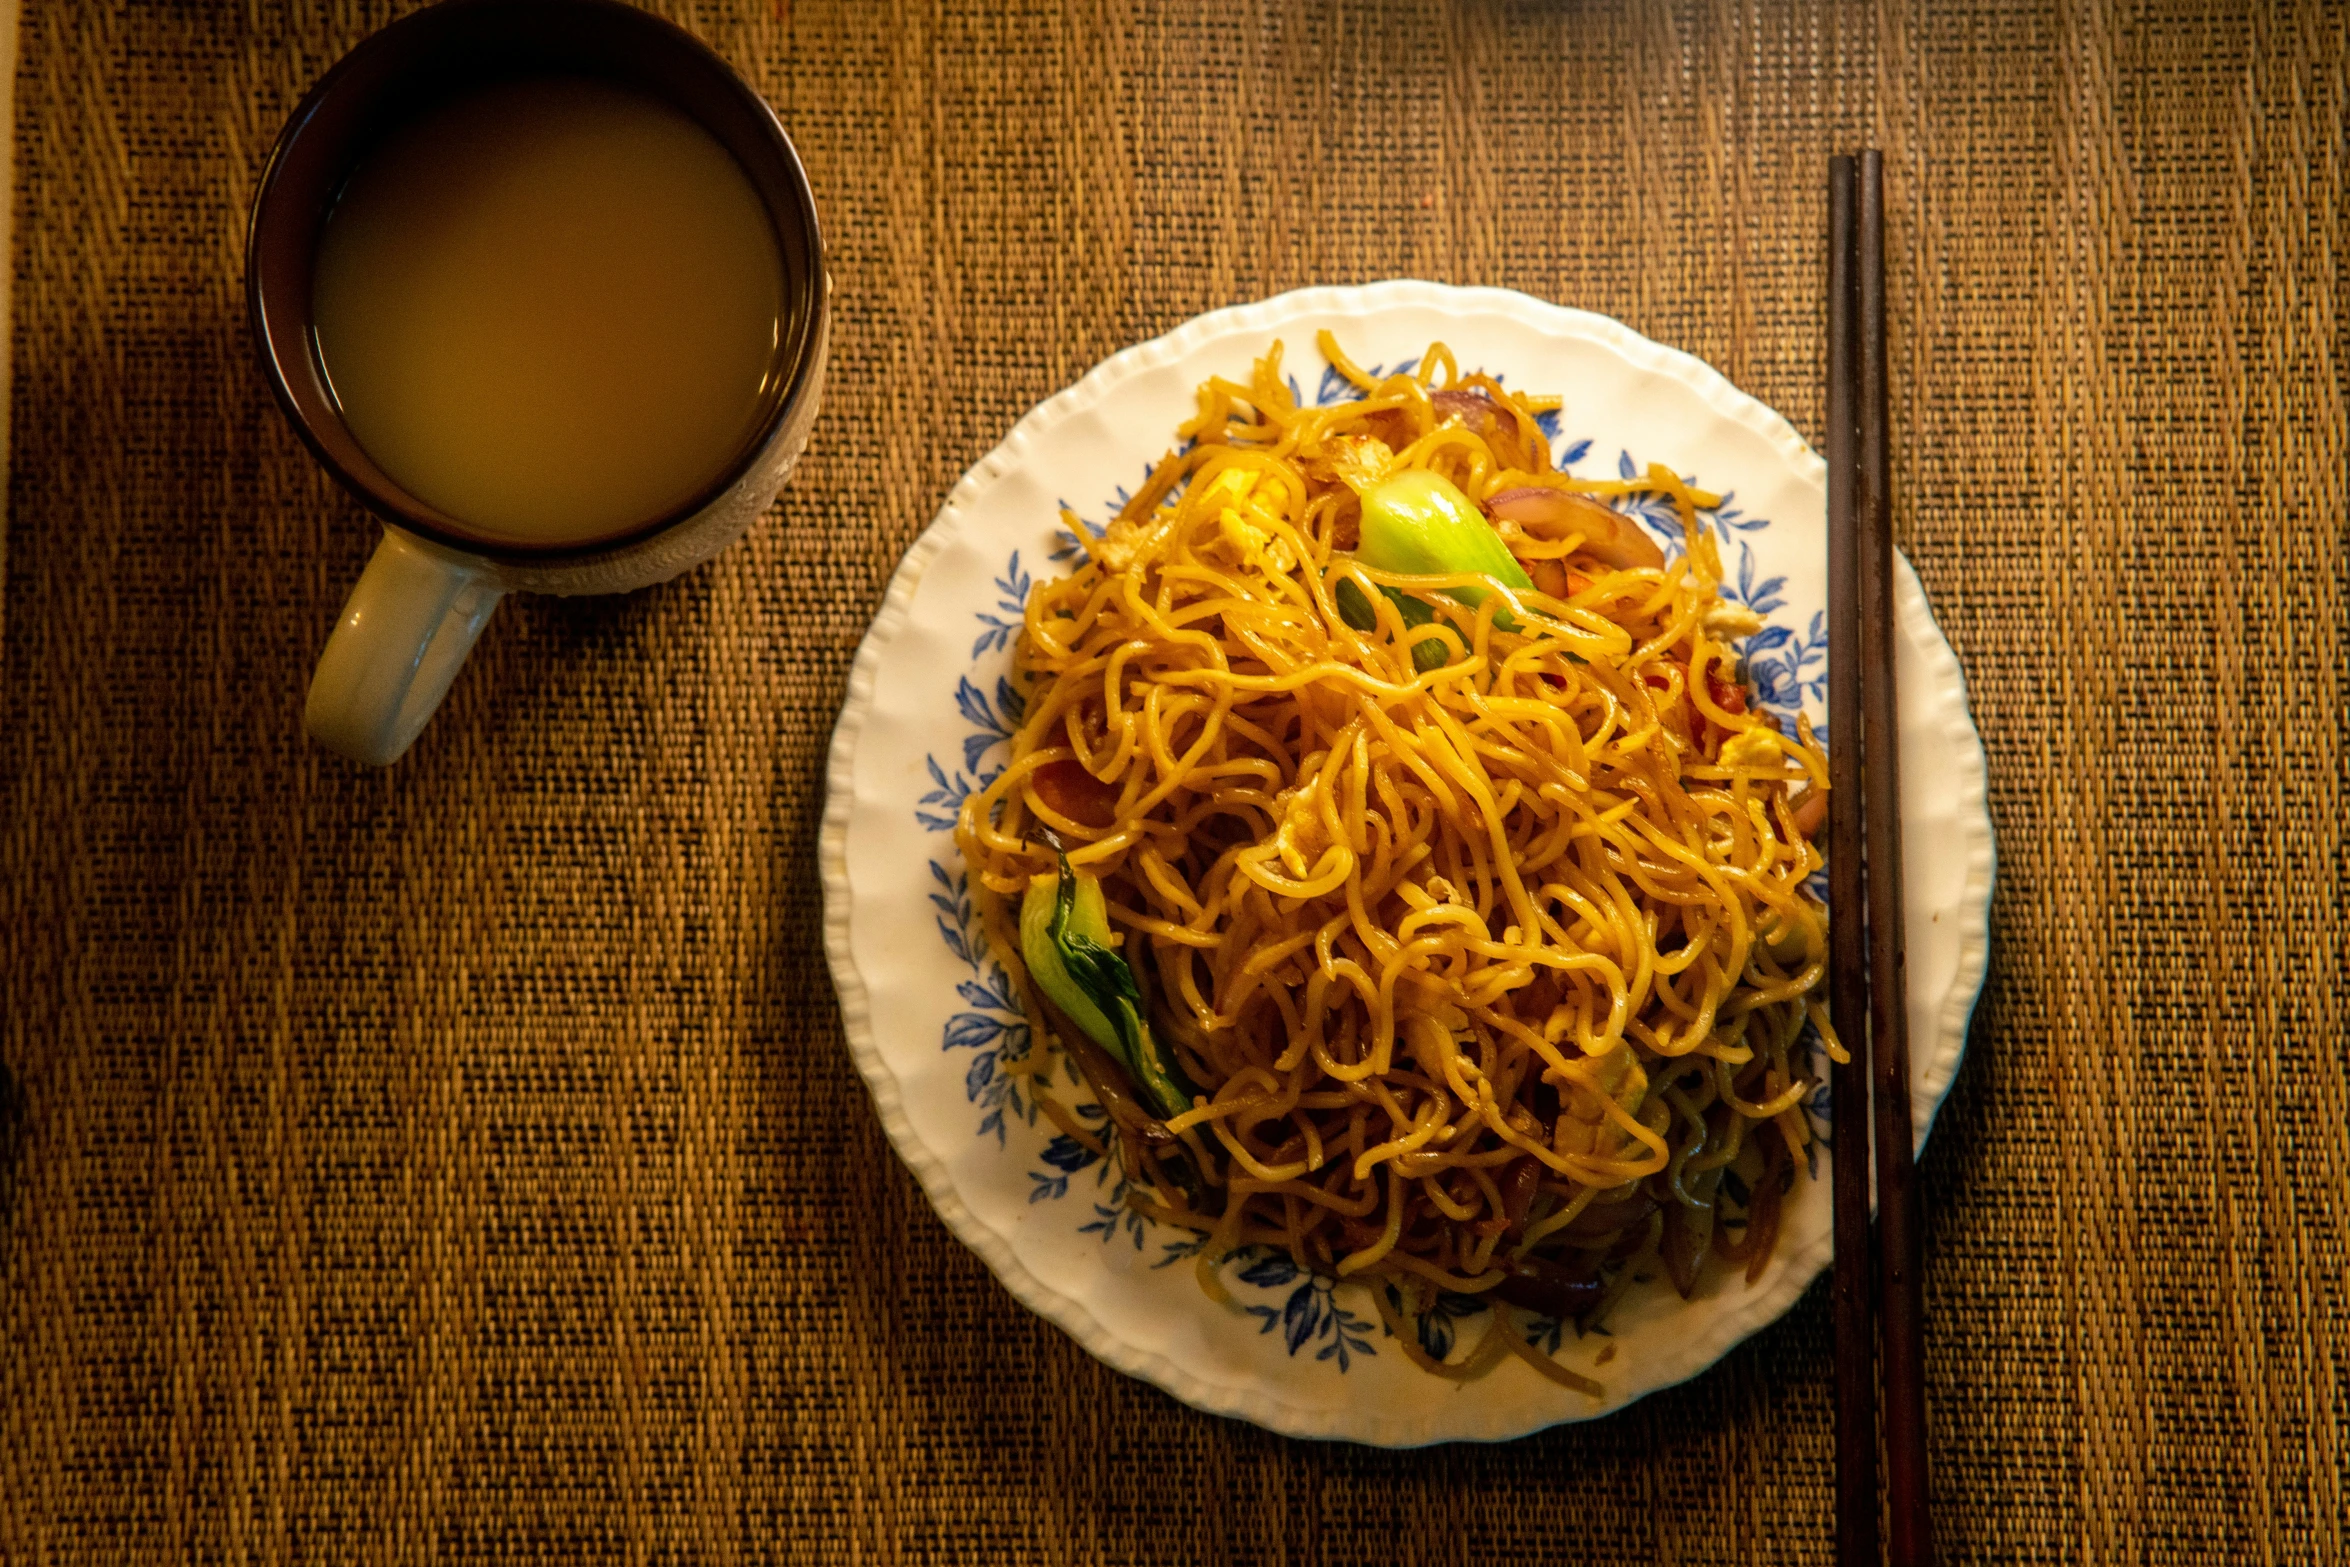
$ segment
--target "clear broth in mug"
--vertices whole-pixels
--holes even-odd
[[[538,546],[591,543],[661,517],[718,480],[755,434],[775,360],[786,287],[783,263],[767,212],[748,176],[711,134],[659,99],[598,80],[559,78],[509,81],[478,89],[398,129],[355,169],[330,213],[317,252],[312,311],[320,362],[353,435],[391,479],[486,539]]]

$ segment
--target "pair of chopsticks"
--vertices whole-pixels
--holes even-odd
[[[1830,160],[1827,443],[1828,491],[1830,999],[1833,1019],[1851,1060],[1832,1069],[1837,1560],[1840,1567],[1923,1567],[1934,1558],[1926,1463],[1922,1325],[1922,1234],[1917,1205],[1909,1084],[1895,671],[1894,551],[1890,494],[1881,157],[1870,151]],[[1877,1477],[1881,1376],[1887,1553],[1880,1558]],[[1869,1201],[1872,1143],[1879,1243],[1871,1269]]]

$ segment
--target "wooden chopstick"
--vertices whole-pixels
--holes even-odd
[[[1861,154],[1858,199],[1858,502],[1861,542],[1861,675],[1867,930],[1870,973],[1870,1048],[1878,1218],[1877,1283],[1889,1561],[1896,1567],[1925,1567],[1932,1560],[1923,1379],[1922,1240],[1916,1187],[1910,1088],[1896,685],[1896,621],[1889,447],[1881,157],[1873,150]]]
[[[1827,340],[1828,682],[1830,1010],[1850,1059],[1831,1068],[1836,1446],[1836,1559],[1840,1567],[1876,1567],[1878,1560],[1877,1451],[1874,1284],[1870,1255],[1870,1106],[1868,1048],[1868,947],[1863,916],[1863,748],[1860,532],[1856,515],[1858,423],[1858,312],[1857,174],[1853,158],[1839,155],[1830,161]]]

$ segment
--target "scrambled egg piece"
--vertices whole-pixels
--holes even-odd
[[[1273,530],[1282,520],[1279,513],[1265,502],[1255,478],[1243,469],[1230,469],[1218,476],[1199,499],[1199,505],[1217,505],[1219,533],[1239,563],[1257,568],[1270,577],[1285,576],[1297,566],[1296,557],[1287,540]]]
[[[1776,767],[1782,753],[1777,736],[1767,729],[1758,727],[1741,731],[1724,741],[1719,754],[1720,765],[1730,768],[1766,769]]]

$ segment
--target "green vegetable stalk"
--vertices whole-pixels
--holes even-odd
[[[1373,568],[1402,575],[1482,574],[1515,589],[1533,590],[1532,580],[1476,505],[1453,484],[1433,470],[1413,469],[1391,476],[1362,495],[1359,558]],[[1485,588],[1465,585],[1443,591],[1474,610],[1489,595]],[[1511,629],[1506,616],[1496,616],[1496,624]]]
[[[1024,897],[1020,918],[1022,955],[1043,993],[1126,1071],[1140,1094],[1162,1116],[1174,1116],[1190,1108],[1194,1092],[1170,1054],[1159,1045],[1142,1014],[1140,990],[1132,968],[1108,943],[1110,932],[1099,878],[1075,874],[1063,854],[1053,884],[1033,883]]]
[[[1484,574],[1512,588],[1532,590],[1534,583],[1475,504],[1445,477],[1430,470],[1414,469],[1392,475],[1361,495],[1361,537],[1356,557],[1371,568],[1400,575]],[[1371,603],[1351,582],[1341,582],[1336,595],[1341,616],[1354,628],[1368,630],[1377,624]],[[1406,627],[1422,626],[1435,618],[1435,610],[1418,600],[1387,587],[1384,591],[1402,613]],[[1415,665],[1424,671],[1444,661],[1441,644],[1425,640],[1414,647]],[[1443,590],[1447,596],[1475,610],[1491,590],[1464,585]],[[1504,631],[1518,629],[1506,610],[1496,613],[1494,624]]]

